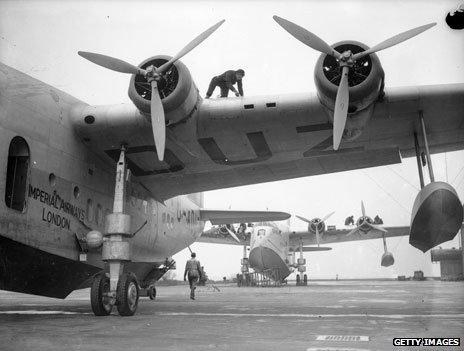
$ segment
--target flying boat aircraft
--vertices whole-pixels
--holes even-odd
[[[3,200],[0,204],[0,289],[63,298],[75,289],[91,286],[91,304],[95,315],[108,315],[115,305],[122,316],[134,315],[138,304],[139,286],[150,288],[172,264],[170,257],[197,240],[207,219],[222,223],[278,221],[288,218],[288,214],[277,212],[224,212],[203,210],[202,191],[400,163],[402,157],[426,155],[431,182],[420,191],[412,210],[409,242],[424,251],[455,236],[462,222],[462,205],[450,184],[434,181],[430,153],[460,150],[464,144],[464,84],[453,84],[391,88],[385,87],[383,70],[376,52],[397,44],[430,28],[432,23],[401,33],[373,47],[354,41],[343,41],[330,46],[305,29],[279,17],[274,18],[281,26],[300,41],[322,53],[315,67],[316,93],[203,100],[187,68],[180,60],[222,25],[222,20],[194,39],[175,56],[156,55],[134,65],[107,55],[79,50],[80,56],[98,65],[120,73],[130,74],[128,93],[131,104],[90,105],[4,64],[0,64],[0,163],[4,170],[0,182]],[[420,58],[409,58],[411,65]]]
[[[303,256],[303,252],[331,251],[331,247],[321,246],[321,242],[325,245],[343,242],[375,239],[382,238],[384,246],[384,253],[381,258],[380,266],[387,267],[393,265],[394,261],[393,254],[387,251],[386,237],[407,236],[410,228],[404,226],[390,227],[383,227],[377,224],[366,214],[363,201],[361,202],[362,214],[356,222],[356,227],[352,229],[337,229],[333,226],[326,225],[326,221],[334,212],[330,213],[322,218],[317,217],[309,220],[299,215],[295,216],[308,224],[308,229],[304,231],[292,231],[288,221],[272,222],[263,222],[252,225],[240,224],[236,231],[232,225],[219,225],[204,231],[198,241],[208,243],[243,245],[242,273],[246,275],[251,267],[256,272],[261,273],[277,282],[283,282],[296,268],[298,272],[296,278],[298,283],[307,283],[306,260]],[[299,252],[299,258],[295,257]],[[247,255],[249,246],[249,255]]]

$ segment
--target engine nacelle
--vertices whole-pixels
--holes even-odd
[[[311,220],[311,221],[308,225],[308,231],[312,233],[316,233],[316,228],[317,228],[319,233],[321,233],[325,232],[326,228],[326,226],[324,222],[319,218],[315,218]]]
[[[345,140],[353,140],[361,135],[362,132],[373,112],[374,104],[383,94],[384,80],[384,73],[379,60],[376,54],[371,54],[357,60],[353,67],[351,67],[348,75],[349,91],[349,99],[348,116],[343,137]],[[330,55],[322,54],[317,61],[315,69],[315,83],[317,88],[319,100],[328,114],[330,120],[333,124],[333,114],[338,87],[340,82],[342,69],[336,59]],[[342,41],[332,45],[339,53],[349,50],[354,54],[361,52],[369,48],[366,45],[356,41]]]
[[[176,62],[158,83],[158,88],[164,109],[166,121],[170,123],[176,123],[190,117],[196,109],[197,104],[200,100],[199,92],[193,81],[190,73],[186,66],[180,61]],[[137,108],[144,114],[150,115],[151,87],[143,75],[132,75],[128,91],[129,97]],[[170,56],[160,55],[149,58],[143,62],[138,66],[145,70],[152,65],[159,67],[170,59]]]
[[[374,224],[374,221],[368,216],[362,216],[360,217],[359,217],[356,223],[356,225],[361,232],[366,233],[367,233],[373,229],[367,224]]]

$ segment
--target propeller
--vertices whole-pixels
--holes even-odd
[[[355,228],[348,233],[347,236],[353,235],[355,233],[359,231],[362,227],[367,226],[371,228],[372,229],[377,230],[383,233],[387,233],[388,231],[380,225],[376,225],[370,222],[370,218],[366,216],[365,206],[364,205],[363,201],[361,201],[361,205],[362,217],[360,217],[364,220]]]
[[[217,23],[196,37],[174,56],[170,60],[159,67],[151,66],[146,69],[142,69],[122,60],[109,56],[90,52],[78,51],[80,56],[98,65],[111,70],[122,73],[140,75],[144,76],[151,85],[151,99],[150,110],[154,141],[156,146],[158,159],[163,162],[165,146],[166,138],[166,128],[164,111],[158,89],[158,82],[174,63],[192,50],[201,43],[222,25],[225,19]]]
[[[341,79],[337,93],[336,97],[334,113],[333,134],[333,144],[334,150],[338,150],[343,134],[347,118],[347,114],[349,102],[349,93],[348,76],[349,70],[348,66],[343,66]]]
[[[320,246],[321,235],[320,234],[319,229],[319,225],[320,223],[324,223],[328,218],[332,216],[335,212],[331,212],[324,217],[317,223],[315,224],[316,240],[318,247]],[[314,220],[309,220],[301,216],[297,215],[296,216],[296,217],[305,222],[309,224],[313,224]]]
[[[82,51],[78,51],[78,54],[82,57],[98,65],[109,69],[117,72],[131,74],[146,74],[146,71],[139,68],[133,65],[122,60],[105,55],[89,52]]]
[[[238,237],[236,236],[234,232],[227,227],[226,228],[227,230],[230,235],[239,243],[240,243],[240,241]]]
[[[403,32],[388,39],[362,52],[353,55],[350,50],[340,53],[330,46],[323,40],[314,34],[292,22],[277,16],[273,16],[274,20],[283,28],[299,41],[317,51],[335,57],[342,71],[342,76],[337,92],[334,111],[333,134],[333,146],[334,150],[338,150],[343,134],[347,118],[347,114],[349,102],[349,91],[348,76],[350,68],[355,64],[356,60],[360,59],[365,56],[391,47],[412,38],[436,25],[436,23],[431,23]]]

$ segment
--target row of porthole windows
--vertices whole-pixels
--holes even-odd
[[[89,222],[95,221],[96,225],[103,225],[106,216],[111,212],[107,208],[104,215],[102,206],[98,203],[94,210],[93,200],[88,198],[87,202],[86,213],[86,220]],[[49,183],[53,188],[56,184],[56,177],[53,173],[49,173]],[[80,194],[80,190],[78,186],[73,187],[73,195],[76,200]]]
[[[25,207],[26,189],[26,181],[30,157],[29,148],[26,141],[20,137],[16,137],[12,139],[9,149],[7,177],[5,193],[5,201],[7,206],[18,211],[23,211]],[[104,217],[102,206],[98,203],[94,210],[93,200],[88,198],[86,210],[86,219],[89,223],[94,221],[98,225],[102,225],[106,216],[110,211],[106,208]],[[193,210],[187,211],[179,212],[177,218],[180,223],[182,215],[185,216],[188,224],[193,224],[197,223],[197,219]],[[162,222],[172,228],[174,227],[174,217],[168,213],[162,213]],[[49,183],[51,187],[56,187],[56,177],[54,173],[49,173]],[[80,190],[78,186],[74,186],[73,191],[73,195],[76,200],[80,195]]]

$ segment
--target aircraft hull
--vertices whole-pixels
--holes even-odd
[[[74,290],[90,287],[94,275],[103,270],[103,264],[101,260],[98,266],[89,263],[67,258],[44,251],[0,235],[0,290],[4,290],[63,299]],[[124,266],[125,270],[135,273],[137,277],[146,277],[146,280],[139,279],[141,286],[145,287],[161,278],[165,271],[158,268],[165,262],[129,262]]]
[[[84,283],[95,274],[101,270],[101,268],[53,254],[47,252],[2,236],[0,236],[0,289],[37,295],[59,298],[64,298],[74,290],[83,287]]]
[[[262,246],[258,246],[250,249],[249,259],[250,267],[257,271],[262,273],[266,275],[275,280],[283,280],[291,273],[288,267],[285,262],[275,251],[270,248]]]

